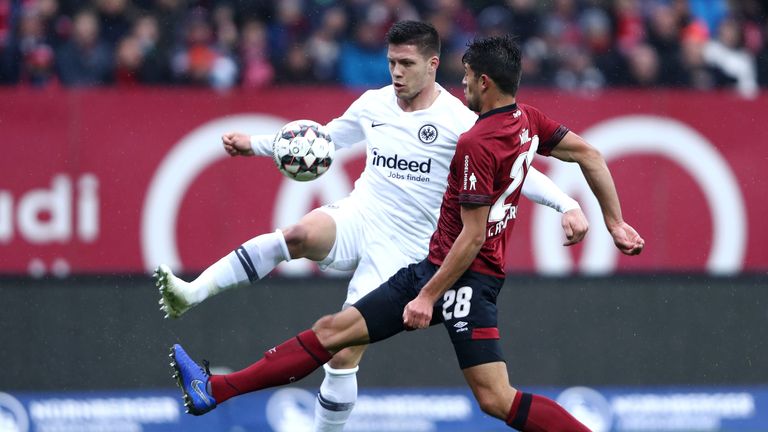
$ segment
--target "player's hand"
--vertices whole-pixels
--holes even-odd
[[[253,156],[254,154],[253,149],[252,151],[250,136],[241,133],[232,132],[222,135],[222,143],[226,152],[231,156]]]
[[[404,307],[403,320],[405,326],[407,330],[421,329],[429,327],[431,321],[433,308],[433,302],[423,298],[418,296]]]
[[[623,253],[627,255],[636,255],[641,253],[644,247],[644,240],[635,230],[635,229],[625,222],[622,221],[615,226],[610,228],[609,231],[617,248]]]
[[[578,208],[567,211],[562,215],[561,222],[562,227],[566,236],[566,242],[562,244],[565,246],[571,246],[583,240],[589,229],[589,224],[584,214],[581,209]]]

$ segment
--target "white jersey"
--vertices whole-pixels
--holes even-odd
[[[470,129],[478,117],[460,101],[437,83],[439,95],[429,108],[410,112],[403,111],[398,104],[393,85],[367,91],[356,100],[345,113],[327,124],[328,131],[337,149],[352,146],[360,142],[366,142],[366,164],[349,197],[365,216],[365,224],[375,226],[388,234],[390,244],[415,261],[427,256],[429,240],[437,225],[442,197],[445,190],[449,168],[459,135]],[[563,211],[578,207],[577,203],[564,194],[542,174],[530,172],[521,192],[531,199]],[[271,155],[272,136],[252,136],[252,144],[255,155]]]
[[[403,111],[398,105],[393,86],[368,91],[355,101],[344,114],[326,125],[331,136],[338,147],[349,146],[361,141],[366,141],[366,165],[350,196],[369,211],[374,223],[387,226],[392,238],[404,239],[399,244],[402,251],[413,257],[425,257],[430,237],[436,228],[442,196],[445,190],[449,166],[459,135],[469,129],[476,120],[476,115],[466,108],[461,101],[437,84],[440,94],[429,108],[411,112]]]

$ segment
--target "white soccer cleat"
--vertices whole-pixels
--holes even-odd
[[[177,318],[193,307],[199,302],[190,301],[188,294],[189,290],[187,289],[188,283],[176,277],[167,265],[162,264],[158,266],[153,275],[155,279],[155,283],[159,290],[161,297],[159,302],[161,311],[165,313],[165,318]]]

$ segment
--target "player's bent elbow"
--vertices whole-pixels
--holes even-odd
[[[576,162],[580,165],[583,165],[603,161],[603,157],[601,153],[598,149],[593,146],[582,140],[584,145],[579,146],[576,151],[574,151],[572,155],[575,162]]]
[[[305,251],[309,236],[309,230],[301,224],[295,224],[287,228],[281,230],[288,248],[291,253],[291,258],[297,258],[305,256],[304,250]]]
[[[469,247],[478,254],[486,240],[485,230],[483,230],[472,234],[469,238]]]

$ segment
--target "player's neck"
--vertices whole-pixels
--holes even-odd
[[[499,94],[489,98],[481,103],[481,109],[479,113],[481,115],[489,111],[506,106],[511,105],[516,103],[516,97],[508,95]]]
[[[440,91],[435,83],[427,86],[413,98],[407,100],[398,98],[397,102],[402,111],[409,112],[417,111],[429,108],[434,102],[440,94]]]

